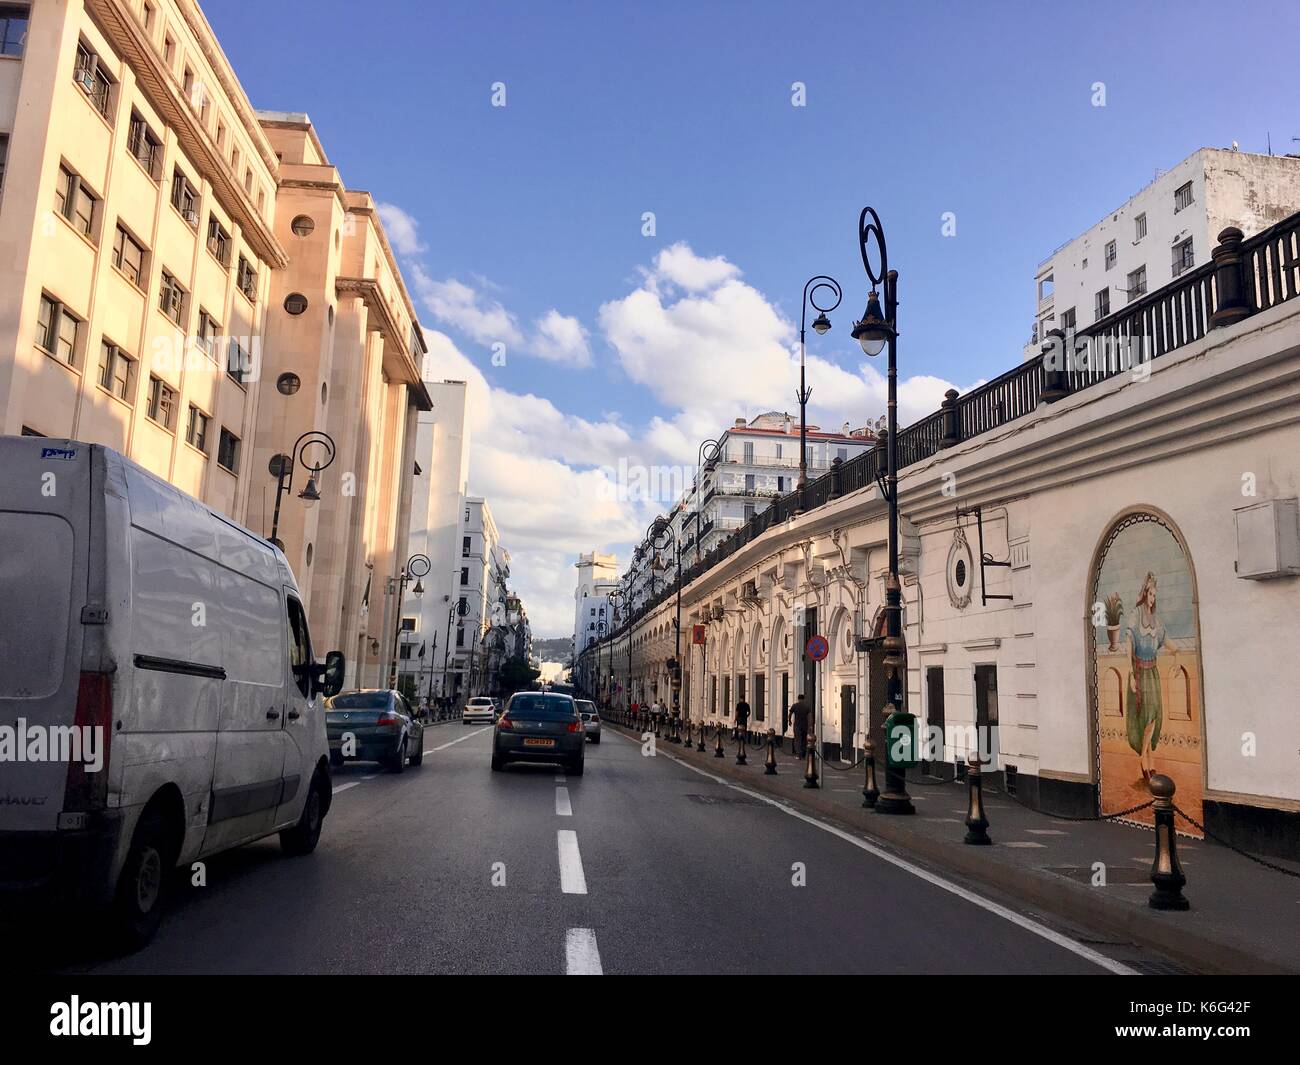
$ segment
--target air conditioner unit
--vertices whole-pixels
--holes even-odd
[[[712,607],[711,616],[712,620],[717,621],[722,621],[725,617],[725,609],[720,605],[715,605]]]
[[[747,601],[758,602],[759,598],[755,581],[744,581],[742,587],[740,599]]]
[[[89,95],[94,95],[97,90],[96,80],[90,69],[86,68],[81,68],[75,71],[74,78],[75,82]]]
[[[183,215],[188,224],[195,227],[199,224],[199,216],[197,212],[193,210],[186,210]]]

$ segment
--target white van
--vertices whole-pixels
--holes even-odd
[[[332,797],[322,696],[337,693],[343,681],[343,655],[331,651],[322,667],[313,658],[304,609],[288,562],[276,548],[105,446],[45,438],[0,436],[0,910],[12,914],[63,900],[104,907],[121,944],[133,950],[151,939],[160,921],[170,869],[278,831],[285,852],[306,855],[315,846]]]

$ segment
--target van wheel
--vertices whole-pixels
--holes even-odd
[[[405,769],[407,760],[408,740],[404,738],[401,746],[396,754],[389,762],[389,768],[391,772],[398,774],[402,773]]]
[[[325,805],[324,781],[319,772],[314,778],[298,823],[294,827],[280,832],[280,842],[285,853],[291,856],[300,856],[312,853],[317,846],[322,830]]]
[[[113,903],[113,936],[123,948],[132,952],[140,950],[151,941],[160,925],[165,902],[169,864],[167,860],[167,836],[164,819],[158,810],[147,811],[137,826],[117,887]]]

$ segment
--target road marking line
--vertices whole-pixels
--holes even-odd
[[[562,892],[568,894],[588,894],[576,834],[573,830],[558,830],[557,840]]]
[[[566,963],[565,975],[603,975],[602,967],[594,930],[585,928],[573,928],[566,931],[565,945]]]
[[[1111,972],[1120,975],[1139,975],[1137,971],[1094,950],[1040,923],[975,893],[841,829],[773,799],[768,796],[737,785],[724,778],[712,774],[670,754],[664,753],[664,757],[698,774],[736,791],[769,804],[791,816],[823,830],[929,883],[974,904]]]
[[[434,748],[430,751],[425,753],[433,753],[441,751],[475,736],[489,730],[485,727],[472,732]]]
[[[351,788],[358,786],[360,781],[356,780],[332,787],[332,794],[336,795]]]
[[[555,803],[556,810],[555,811],[557,816],[572,816],[572,807],[569,794],[566,787],[560,786],[556,788]]]

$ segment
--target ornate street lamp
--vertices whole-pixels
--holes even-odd
[[[395,690],[397,684],[398,656],[402,617],[402,604],[405,587],[410,579],[415,578],[413,593],[418,599],[423,594],[424,589],[420,579],[431,571],[431,562],[425,554],[416,554],[409,558],[399,577],[389,579],[390,587],[396,590],[394,640],[388,687]]]
[[[333,463],[336,450],[333,438],[323,431],[309,431],[299,437],[289,455],[277,454],[272,461],[272,471],[277,479],[277,484],[272,526],[269,538],[270,542],[283,551],[284,545],[278,538],[278,525],[283,494],[292,488],[295,469],[300,461],[306,463],[309,473],[308,481],[297,496],[309,507],[321,499],[318,482],[319,473]],[[323,461],[307,462],[306,453],[308,448],[319,448],[318,455]]]
[[[906,647],[902,629],[902,597],[899,570],[899,518],[897,492],[897,272],[889,269],[885,236],[878,216],[872,207],[865,207],[860,215],[859,238],[861,258],[872,287],[862,319],[854,324],[851,336],[859,342],[865,354],[872,358],[888,347],[887,381],[888,385],[886,457],[887,469],[884,492],[888,507],[888,574],[885,605],[886,634],[883,642],[887,701],[893,714],[906,714],[906,685],[903,673]],[[889,814],[915,814],[915,808],[907,792],[905,771],[891,767],[887,749],[885,781],[886,787],[877,800],[876,811]],[[871,263],[870,247],[873,242],[879,246],[879,267]],[[884,306],[882,311],[879,290],[883,290]],[[892,738],[886,734],[886,747]]]
[[[805,363],[806,312],[810,303],[819,313],[811,326],[820,335],[824,335],[832,326],[827,314],[838,307],[842,298],[842,291],[838,283],[827,275],[816,275],[808,280],[804,287],[801,309],[800,344],[800,384],[797,395],[800,406],[800,456],[798,489],[798,512],[805,510],[805,491],[807,480],[806,407],[812,389],[806,385]],[[823,293],[822,302],[818,302],[818,291]]]

